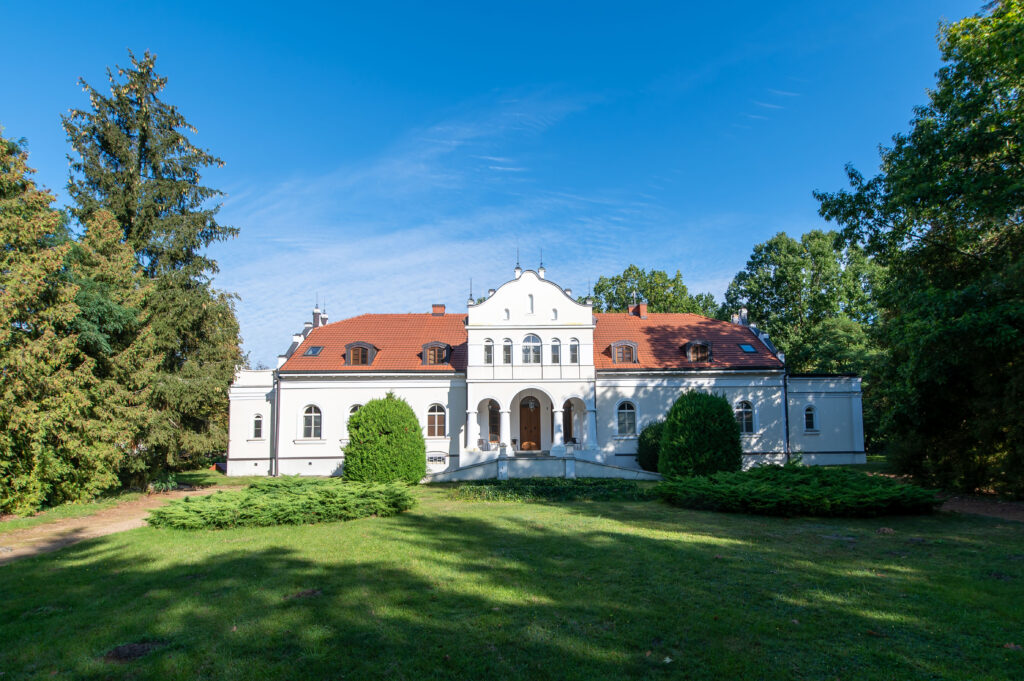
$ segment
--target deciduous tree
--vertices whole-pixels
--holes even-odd
[[[643,300],[648,301],[648,311],[658,313],[690,313],[714,316],[717,311],[717,306],[711,293],[701,293],[694,296],[690,294],[678,269],[672,278],[665,271],[657,270],[648,271],[631,264],[622,274],[599,278],[593,288],[594,310],[600,312],[625,312],[632,303]]]

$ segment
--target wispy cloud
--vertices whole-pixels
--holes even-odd
[[[769,120],[768,117],[762,115],[754,114],[749,114],[749,113],[744,115],[749,119],[760,120]]]
[[[784,106],[772,103],[755,100],[752,100],[752,103],[758,106],[763,108],[776,110],[785,108]]]
[[[777,96],[788,97],[796,97],[801,96],[800,93],[788,91],[773,89],[769,88],[767,91],[772,94]]]

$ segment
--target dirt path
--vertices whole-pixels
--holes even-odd
[[[173,499],[178,499],[188,496],[206,495],[225,488],[217,486],[195,490],[153,494],[80,518],[69,518],[0,534],[0,566],[18,559],[54,551],[81,541],[143,526],[149,510],[162,505]]]
[[[1024,522],[1024,502],[1016,501],[1003,501],[998,499],[975,496],[955,496],[946,500],[942,507],[942,511],[950,511],[960,513],[981,515],[1020,522]]]

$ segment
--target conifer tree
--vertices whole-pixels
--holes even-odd
[[[131,66],[108,72],[109,96],[81,81],[91,103],[90,110],[72,110],[62,121],[77,158],[71,157],[72,172],[68,187],[75,204],[72,213],[85,225],[103,209],[111,213],[152,287],[144,297],[144,312],[158,359],[147,400],[151,412],[135,453],[139,473],[194,463],[225,448],[227,440],[227,388],[241,357],[232,296],[213,289],[211,279],[218,265],[204,253],[207,246],[238,234],[236,229],[217,222],[218,205],[213,203],[223,193],[201,184],[201,171],[223,163],[212,154],[193,145],[185,134],[196,131],[175,107],[159,98],[168,80],[155,72],[155,56],[147,52],[140,59],[130,53]]]
[[[93,439],[88,423],[89,393],[94,383],[90,359],[78,351],[76,335],[65,331],[79,311],[75,302],[76,288],[64,275],[64,263],[70,247],[61,213],[51,208],[54,196],[36,188],[27,165],[27,153],[0,136],[0,268],[0,513],[34,511],[42,504],[86,497],[117,481],[102,455],[111,453]]]

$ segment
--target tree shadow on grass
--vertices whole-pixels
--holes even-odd
[[[1002,544],[1001,580],[982,576],[993,562],[980,560],[978,544],[939,544],[927,525],[909,525],[924,541],[868,535],[868,525],[761,519],[649,509],[650,504],[476,505],[443,514],[410,513],[399,517],[318,526],[194,533],[149,529],[79,544],[51,557],[25,561],[0,569],[0,661],[6,679],[60,676],[80,678],[387,679],[853,678],[1011,678],[1021,652],[998,647],[1022,626],[1020,616],[997,617],[1020,601],[1024,562],[1007,553],[1006,537],[1023,554],[1021,536],[988,532],[987,542]],[[103,658],[115,646],[134,643],[147,652],[136,660],[112,661]],[[889,548],[918,553],[904,559],[885,553]],[[966,536],[978,526],[957,525]]]

